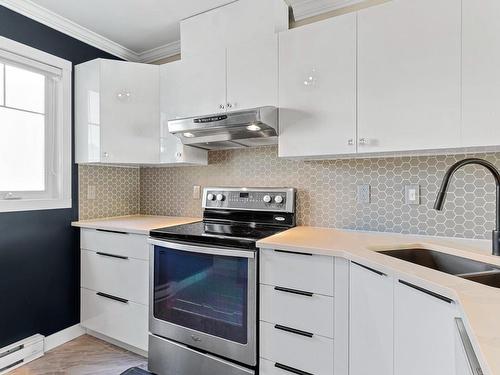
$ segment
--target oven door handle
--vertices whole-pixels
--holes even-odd
[[[148,242],[153,245],[161,247],[165,247],[170,249],[189,252],[224,256],[246,258],[255,258],[256,250],[243,250],[235,248],[218,248],[202,246],[190,245],[172,242],[158,240],[150,238]]]

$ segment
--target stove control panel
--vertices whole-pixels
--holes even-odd
[[[259,211],[288,212],[295,213],[295,189],[291,188],[205,188],[203,194],[203,208],[210,209],[248,210]]]

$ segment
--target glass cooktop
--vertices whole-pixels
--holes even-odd
[[[155,229],[150,232],[150,237],[161,239],[194,243],[206,245],[255,249],[257,241],[263,238],[268,237],[285,230],[289,229],[282,226],[278,226],[249,223],[221,223],[215,222],[201,221],[193,223],[164,228]]]

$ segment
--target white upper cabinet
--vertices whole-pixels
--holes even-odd
[[[283,0],[239,0],[230,4],[181,21],[181,52],[183,58],[206,53],[217,49],[229,47],[250,41],[263,38],[288,29],[288,7]]]
[[[226,104],[226,49],[220,49],[202,55],[186,57],[179,61],[167,64],[168,66],[173,65],[170,69],[172,78],[169,82],[172,86],[172,92],[176,93],[170,97],[171,102],[166,113],[168,120],[189,117],[225,112]]]
[[[395,339],[394,346],[395,366],[394,375],[456,375],[456,331],[455,318],[457,311],[454,303],[439,298],[439,297],[400,282],[395,282],[394,334]]]
[[[317,157],[338,154],[351,154],[356,153],[356,14],[348,14],[291,30],[280,34],[279,49],[279,96],[280,120],[279,157]]]
[[[393,278],[375,269],[351,262],[350,273],[350,309],[349,330],[350,334],[349,345],[349,375],[365,375],[378,374],[389,375],[393,374],[393,347],[394,343],[393,332]]]
[[[463,137],[465,146],[483,146],[500,145],[500,36],[500,0],[463,0],[463,109]]]
[[[75,89],[76,110],[75,114],[76,128],[76,163],[84,163],[149,164],[158,163],[159,159],[159,73],[158,66],[110,60],[97,59],[76,66]]]
[[[278,36],[275,34],[227,48],[227,110],[233,110],[254,108],[262,106],[278,106]]]
[[[160,164],[197,164],[206,165],[208,162],[208,156],[207,151],[188,146],[183,145],[179,138],[168,132],[168,120],[176,118],[179,114],[177,111],[181,110],[185,105],[186,96],[181,95],[183,88],[183,79],[185,78],[182,71],[183,65],[183,61],[177,61],[160,66],[160,131],[161,138],[160,159]]]
[[[394,0],[389,2],[360,11],[358,17],[358,152],[363,153],[439,149],[461,147],[460,120],[461,1],[453,0]],[[482,40],[486,49],[487,42]],[[477,5],[477,1],[468,0]]]

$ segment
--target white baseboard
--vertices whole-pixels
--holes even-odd
[[[80,326],[80,324],[72,326],[49,336],[45,337],[45,341],[44,350],[45,352],[55,348],[80,336],[86,333],[85,329]]]
[[[95,337],[99,339],[107,342],[139,355],[146,358],[148,357],[148,352],[140,349],[136,347],[130,345],[109,337],[91,330],[87,329],[86,332],[87,334]]]

